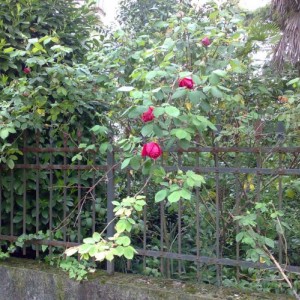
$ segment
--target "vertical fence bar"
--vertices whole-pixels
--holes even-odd
[[[36,173],[36,178],[35,183],[36,181],[36,193],[35,197],[36,213],[36,234],[37,234],[39,230],[40,218],[39,219],[40,211],[40,207],[39,203],[40,199],[39,193],[40,195],[40,171],[39,167],[40,163],[40,156],[39,152],[36,152],[36,164],[37,168]],[[40,144],[40,133],[41,132],[37,131],[35,137],[36,135],[36,147],[39,148]],[[36,249],[36,257],[39,257],[39,245],[35,245]]]
[[[278,184],[278,206],[279,210],[282,210],[283,194],[283,190],[282,177],[279,173]],[[281,147],[285,138],[285,131],[284,124],[283,122],[279,122],[277,125],[277,138],[279,141]],[[282,265],[283,259],[283,248],[284,248],[282,235],[280,233],[279,238],[278,252],[279,263],[281,263]],[[282,167],[282,154],[283,153],[279,152],[279,160],[278,165],[279,163],[279,169],[283,168]],[[280,216],[279,219],[280,221]]]
[[[164,250],[164,216],[164,201],[161,201],[160,204],[160,248],[161,254]],[[160,271],[163,276],[164,273],[164,259],[161,255],[160,262]]]
[[[2,235],[2,169],[0,165],[0,235]]]
[[[26,170],[24,167],[23,172],[23,212],[22,216],[23,222],[22,226],[23,228],[23,233],[25,236],[26,232],[26,213],[27,187],[27,177]],[[23,136],[23,144],[24,148],[26,147],[27,143],[27,132],[25,129]],[[23,156],[23,161],[26,166],[27,163],[27,153],[25,152]],[[23,251],[23,255],[26,255],[26,247],[24,244],[23,248],[22,253]]]
[[[126,184],[127,196],[129,196],[131,192],[131,179],[130,170],[127,169],[126,172]],[[127,259],[127,270],[131,270],[132,268],[131,260]]]
[[[239,215],[240,211],[240,187],[239,176],[237,173],[235,176],[235,212],[233,212],[237,215]],[[236,260],[239,260],[240,258],[240,243],[238,242],[236,242]],[[240,279],[240,268],[238,265],[236,268],[236,276],[238,283]],[[235,166],[238,167],[239,165],[239,154],[237,151],[235,158]],[[240,228],[238,222],[236,224],[236,235],[239,234],[240,230]]]
[[[13,168],[10,172],[10,180],[11,178],[10,185],[11,189],[10,198],[10,235],[13,236],[14,234],[13,224],[14,210],[14,171]]]
[[[63,173],[63,214],[63,224],[64,224],[62,229],[63,231],[63,241],[66,242],[67,240],[67,228],[66,224],[67,208],[67,172],[66,168],[67,164],[67,147],[68,135],[65,131],[63,134],[63,144],[64,148],[63,157],[63,164],[64,168]]]
[[[216,209],[216,256],[218,260],[220,257],[220,198],[219,200],[220,194],[220,177],[218,169],[219,167],[219,160],[217,152],[214,151],[213,153],[215,168],[217,169],[215,173],[216,189],[216,197],[215,201]],[[216,264],[216,273],[217,285],[220,286],[221,284],[221,268],[219,264]],[[218,143],[214,141],[214,147],[218,147]],[[218,130],[218,131],[216,135],[217,136],[220,130],[219,126],[217,126]]]
[[[50,236],[49,238],[51,242],[53,238],[52,230],[53,226],[53,154],[54,153],[50,152],[50,161],[49,180],[49,225]],[[51,149],[53,146],[53,142],[52,131],[51,129],[49,133],[50,137],[50,145]],[[49,247],[49,254],[52,255],[53,251],[51,244]]]
[[[178,254],[180,255],[182,252],[182,225],[181,221],[182,217],[182,203],[181,198],[178,203]],[[178,261],[178,275],[181,276],[182,270],[182,262],[180,258]],[[178,153],[178,166],[180,170],[182,166],[182,154],[180,153]]]
[[[200,226],[200,192],[199,187],[196,187],[196,234],[196,254],[197,258],[196,267],[196,276],[197,282],[201,282],[200,263],[200,254],[201,256],[200,247],[200,233],[201,235]],[[196,152],[196,163],[195,165],[198,169],[200,166],[200,153]],[[200,138],[199,134],[196,138],[196,142],[198,142],[200,146]]]
[[[82,195],[81,190],[81,173],[80,168],[78,168],[77,175],[77,202],[78,200],[77,217],[77,240],[79,244],[81,241],[81,215],[83,208],[83,202],[81,205],[81,199]],[[80,144],[81,140],[82,133],[81,130],[78,130],[77,132],[78,144]],[[80,166],[80,162],[79,159],[77,165]]]
[[[96,229],[96,185],[95,187],[96,179],[96,173],[95,169],[93,169],[92,178],[92,185],[93,189],[91,193],[92,195],[92,233],[94,233]],[[92,156],[93,165],[95,166],[96,164],[96,153],[94,150]],[[94,145],[96,142],[95,136],[93,133],[92,137],[92,141]]]
[[[146,251],[147,245],[147,205],[144,205],[143,210],[143,250]],[[143,271],[147,270],[146,269],[146,257],[147,256],[143,255]],[[145,188],[145,195],[149,194],[148,193],[148,190],[146,186]]]
[[[108,151],[107,154],[107,225],[108,223],[107,232],[107,237],[112,237],[114,234],[114,224],[113,220],[114,218],[113,205],[115,189],[114,182],[114,152],[112,151]],[[114,272],[114,262],[109,262],[108,260],[107,265],[107,273],[109,274],[113,274]]]

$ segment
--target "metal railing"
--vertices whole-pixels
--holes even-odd
[[[276,182],[278,190],[272,194],[279,210],[284,207],[283,176],[296,177],[300,175],[299,161],[300,147],[284,147],[281,142],[273,146],[237,147],[202,146],[185,149],[169,149],[157,164],[164,168],[166,172],[173,172],[179,169],[186,171],[190,170],[206,176],[208,187],[203,189],[196,187],[191,201],[180,200],[173,208],[165,201],[155,204],[153,198],[158,186],[150,183],[144,192],[147,196],[147,204],[142,213],[140,230],[133,234],[133,242],[138,252],[138,260],[144,270],[147,266],[149,258],[160,260],[159,265],[160,272],[169,277],[175,274],[179,277],[190,269],[195,273],[197,279],[201,280],[203,269],[211,267],[217,283],[221,284],[223,267],[235,267],[238,275],[241,267],[252,268],[275,269],[274,265],[245,261],[242,247],[233,238],[240,230],[227,213],[238,214],[246,207],[266,197],[263,190]],[[120,164],[114,161],[120,158],[118,151],[107,152],[106,162],[92,151],[82,154],[85,158],[72,161],[73,156],[84,151],[73,146],[67,134],[61,140],[50,138],[47,147],[41,145],[41,135],[37,132],[31,139],[31,145],[28,145],[28,134],[24,134],[23,162],[18,162],[12,171],[1,165],[0,170],[0,240],[13,242],[22,234],[38,233],[41,229],[52,232],[49,239],[31,241],[38,257],[41,252],[40,245],[48,245],[50,254],[53,246],[66,248],[81,243],[83,238],[103,229],[114,217],[112,201],[123,196],[133,194],[139,185],[144,185],[145,175],[135,175],[130,168],[120,171]],[[284,265],[282,244],[279,238],[276,251],[280,262],[285,270],[300,273],[300,266]],[[113,224],[109,225],[106,232],[107,236],[112,236],[114,232]],[[108,263],[107,272],[114,273],[114,263]],[[245,186],[246,176],[250,176],[252,188]],[[78,131],[76,142],[81,142],[82,134]],[[55,235],[58,229],[62,232],[60,238]],[[132,268],[132,264],[128,261],[127,268]],[[29,250],[24,247],[23,254]]]

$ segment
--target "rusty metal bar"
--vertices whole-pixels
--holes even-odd
[[[147,245],[147,205],[144,205],[143,210],[143,249],[145,252]],[[143,256],[143,271],[147,270],[146,269],[146,258],[147,257]],[[147,196],[147,187],[145,187],[145,193]]]
[[[241,200],[239,176],[237,173],[235,176],[235,212],[233,212],[237,215],[239,215],[240,211],[240,202]],[[238,242],[236,242],[236,259],[239,260],[240,260],[240,243]],[[237,266],[236,271],[236,276],[238,283],[240,279],[240,268],[241,267]],[[238,235],[240,231],[240,228],[238,222],[236,222],[236,226],[235,231],[236,229],[236,235]],[[235,165],[238,165],[239,163],[239,154],[237,153],[235,157]]]
[[[282,176],[279,176],[278,181],[278,209],[282,211],[283,199],[283,189]],[[281,146],[284,141],[285,135],[285,131],[284,124],[283,122],[279,122],[277,126],[277,138]],[[284,246],[283,241],[282,234],[279,234],[278,254],[278,259],[280,264],[282,264],[283,258],[283,252]],[[278,162],[279,168],[282,168],[283,159],[282,156],[282,152],[279,152]],[[281,220],[280,216],[278,220]]]
[[[203,263],[208,265],[219,264],[217,265],[231,266],[235,267],[238,266],[242,267],[251,268],[268,269],[268,270],[272,269],[276,270],[276,265],[271,265],[255,263],[250,261],[241,261],[230,259],[224,258],[218,259],[213,257],[201,256],[198,259],[196,255],[184,254],[179,255],[175,253],[169,252],[165,252],[152,250],[148,250],[136,249],[138,253],[137,255],[142,255],[150,257],[161,258],[169,258],[195,262],[200,261],[198,262]],[[31,241],[27,241],[27,243],[33,244],[53,246],[66,248],[69,247],[78,246],[80,243],[58,241],[54,240],[33,240]],[[280,265],[285,271],[293,273],[300,273],[300,266],[294,266]],[[15,242],[18,238],[18,236],[0,235],[0,240]]]
[[[201,147],[192,147],[185,149],[172,147],[167,151],[172,152],[186,152],[190,153],[195,152],[204,152],[217,153],[224,152],[222,153],[231,152],[259,153],[280,153],[278,152],[287,153],[300,153],[300,147],[268,147],[264,146],[260,147],[205,147],[199,146]],[[66,148],[64,147],[59,148],[59,147],[55,148],[51,147],[46,148],[30,147],[20,149],[23,153],[27,152],[34,153],[38,152],[41,153],[62,152],[71,153],[82,152],[82,149],[74,147],[70,147]],[[115,148],[113,152],[121,152],[121,149]],[[90,150],[90,153],[96,150]]]
[[[178,254],[170,252],[164,252],[152,250],[148,250],[144,251],[141,249],[136,249],[139,255],[144,255],[149,257],[162,258],[169,258],[188,261],[197,262],[203,263],[207,265],[212,265],[216,264],[219,265],[237,267],[237,266],[242,267],[251,268],[266,269],[270,269],[277,270],[276,265],[271,265],[256,263],[249,261],[237,260],[225,258],[217,258],[213,257],[201,256],[198,259],[196,255],[184,254]],[[280,265],[284,270],[293,273],[300,273],[300,266],[294,266]]]
[[[200,236],[201,232],[200,223],[200,192],[199,187],[196,187],[196,254],[197,258],[199,258],[201,254],[200,247]],[[199,259],[196,264],[197,272],[197,279],[198,283],[201,279],[200,266]],[[200,159],[199,154],[197,154],[196,161],[196,167],[200,168]]]
[[[69,165],[49,164],[42,164],[38,165],[32,164],[25,164],[27,165],[21,164],[16,164],[14,168],[15,169],[26,169],[45,170],[93,170],[93,169],[97,170],[101,170],[106,171],[108,167],[105,165],[98,166],[80,165]]]
[[[65,168],[63,171],[63,184],[64,182],[63,191],[63,220],[65,220],[67,215],[67,172]],[[68,136],[67,132],[66,134],[65,132],[63,135],[63,142],[64,148],[67,148]],[[67,240],[67,228],[65,224],[62,229],[63,229],[63,239],[65,243]],[[66,166],[67,166],[67,152],[64,152],[63,155],[63,165]]]
[[[217,147],[219,146],[211,147],[204,147],[200,146],[198,147],[191,147],[186,149],[178,148],[171,147],[168,151],[169,152],[185,152],[190,153],[195,152],[222,153],[234,152],[241,153],[280,153],[278,152],[287,153],[300,153],[300,147],[276,147],[278,146],[270,147],[263,146],[257,147]]]
[[[183,166],[182,169],[185,172],[191,170],[204,174],[211,173],[216,173],[214,172],[225,174],[229,173],[240,174],[248,174],[275,175],[290,175],[295,176],[300,175],[300,168],[290,169],[285,169],[255,168],[249,168],[243,167],[239,168],[229,167],[203,167],[199,168],[194,166]],[[102,166],[70,165],[65,166],[63,165],[46,164],[41,165],[29,164],[25,165],[21,164],[16,164],[14,169],[28,169],[51,170],[93,170],[91,169],[107,171],[108,167],[107,165]],[[168,172],[176,171],[178,167],[174,166],[164,166],[164,169]],[[114,167],[114,169],[118,169],[118,167]]]
[[[215,201],[216,209],[216,229],[215,227],[216,233],[216,258],[220,260],[220,198],[219,200],[220,194],[220,177],[219,172],[215,172],[216,192],[216,197]],[[222,281],[221,274],[221,268],[219,264],[216,264],[216,275],[217,285],[221,287],[221,279]],[[213,154],[214,160],[216,171],[219,167],[219,158],[216,152]],[[218,127],[218,133],[220,130],[218,125]]]
[[[14,173],[13,168],[10,172],[11,181],[10,184],[11,189],[10,198],[10,235],[13,236],[14,234],[13,226],[14,204]]]
[[[107,154],[107,164],[108,168],[107,177],[107,225],[108,223],[107,232],[107,237],[112,237],[114,234],[114,213],[113,211],[114,207],[112,203],[114,200],[115,189],[114,180],[114,152],[112,151],[108,151]],[[113,274],[114,272],[114,263],[113,261],[111,262],[107,262],[107,273],[109,274]]]
[[[94,233],[96,229],[96,185],[95,187],[96,181],[96,176],[95,169],[93,169],[92,174],[92,188],[93,186],[92,195],[92,233]],[[96,156],[95,151],[92,156],[93,165],[96,165]],[[95,135],[93,133],[92,137],[92,141],[94,145],[96,141],[95,139]]]
[[[50,172],[49,175],[49,226],[50,236],[50,240],[52,240],[53,236],[52,232],[53,224],[52,225],[53,219],[53,214],[52,216],[53,210],[53,169],[50,169],[49,172]],[[51,135],[52,134],[51,129],[49,133],[50,139],[50,145],[51,147],[53,143],[53,139]],[[53,163],[53,154],[51,151],[50,156],[50,165],[54,164]],[[49,252],[50,256],[52,255],[53,251],[52,246],[49,246]]]
[[[40,171],[38,168],[36,174],[36,180],[35,178],[36,184],[36,193],[35,198],[36,212],[36,235],[39,231],[40,219],[39,215],[40,213],[40,190]],[[37,131],[35,136],[36,138],[36,146],[39,147],[40,139],[40,133],[41,132]],[[40,154],[38,153],[36,153],[36,165],[39,165],[40,163]],[[39,255],[39,247],[40,246],[36,245],[36,256],[38,259]]]
[[[81,191],[81,173],[79,168],[77,171],[77,200],[78,204],[77,211],[77,239],[78,243],[80,243],[82,239],[81,238],[81,216],[84,203],[81,203],[82,194]],[[81,130],[78,130],[77,133],[77,141],[80,145],[82,134]],[[77,165],[80,166],[80,162],[79,159]]]
[[[26,169],[23,169],[23,208],[22,217],[23,221],[22,224],[23,229],[22,231],[25,236],[26,232],[26,213],[27,187],[27,178]],[[27,141],[27,132],[25,129],[23,136],[23,142],[25,148]],[[23,161],[26,166],[27,163],[27,155],[25,152],[23,156]],[[24,245],[22,251],[24,256],[25,254],[26,256],[26,248]]]
[[[181,221],[182,217],[182,201],[181,198],[178,202],[178,254],[181,254],[182,252],[182,225]],[[178,153],[178,168],[181,169],[182,165],[182,154],[180,153]],[[178,272],[179,276],[181,275],[182,271],[182,264],[181,260],[178,260]]]
[[[240,167],[242,168],[226,167],[201,167],[201,168],[189,166],[183,166],[182,169],[185,172],[189,170],[194,170],[192,171],[198,172],[202,174],[212,173],[229,174],[227,173],[240,174],[247,174],[268,175],[294,175],[292,176],[300,175],[300,168],[298,169],[280,169],[258,168],[248,168]],[[168,172],[176,171],[178,167],[174,166],[165,166],[164,169]]]
[[[131,179],[130,170],[127,169],[126,172],[126,184],[127,196],[129,196],[131,192]],[[127,258],[127,270],[131,270],[132,268],[131,260],[128,260]]]
[[[2,173],[0,169],[0,236],[2,233],[2,176],[1,172]]]

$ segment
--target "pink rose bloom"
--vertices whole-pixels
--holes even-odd
[[[208,37],[204,37],[201,42],[202,42],[202,45],[206,47],[210,45],[211,43],[210,39]]]
[[[179,87],[184,87],[188,89],[193,89],[194,85],[194,83],[192,79],[187,77],[186,78],[180,79],[178,85],[179,83]]]
[[[153,113],[154,107],[149,107],[149,109],[145,112],[143,113],[141,117],[142,121],[146,123],[147,122],[152,121],[154,119],[154,115]]]
[[[142,149],[142,151],[141,153],[142,157],[146,157],[147,156],[155,160],[161,156],[163,152],[161,148],[158,144],[154,142],[150,142],[150,143],[145,144]]]
[[[32,70],[28,67],[25,67],[23,70],[23,71],[25,74],[29,74],[31,71]]]

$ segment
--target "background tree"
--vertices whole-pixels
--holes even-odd
[[[297,68],[300,75],[300,2],[297,0],[272,0],[272,9],[275,14],[275,18],[279,23],[281,28],[282,34],[281,38],[279,42],[275,48],[274,55],[273,59],[279,69],[282,69],[285,62],[289,62]]]

